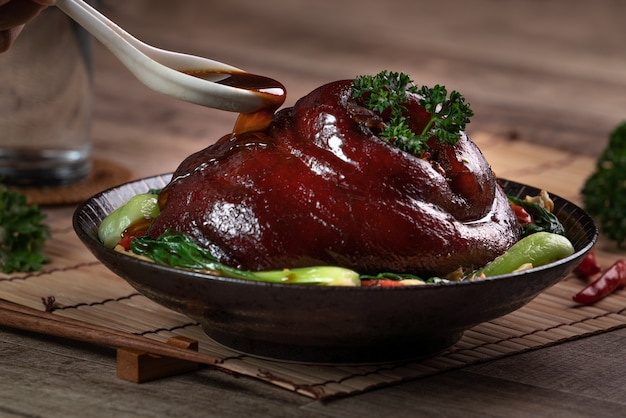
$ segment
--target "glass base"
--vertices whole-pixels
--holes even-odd
[[[73,184],[84,179],[91,172],[91,160],[88,153],[74,150],[0,150],[0,182],[20,186],[57,186]]]

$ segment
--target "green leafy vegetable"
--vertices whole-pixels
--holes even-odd
[[[432,88],[424,86],[418,89],[405,73],[391,72],[385,70],[374,76],[359,76],[352,82],[352,97],[365,99],[367,108],[381,114],[386,111],[390,111],[390,120],[380,132],[380,137],[406,152],[420,156],[427,148],[426,142],[433,136],[446,144],[453,145],[459,140],[460,134],[473,115],[472,111],[462,95],[456,91],[451,91],[449,98],[446,88],[440,85],[436,85]],[[407,93],[414,93],[420,96],[419,102],[432,117],[421,132],[413,132],[409,127],[405,104],[408,102]]]
[[[583,203],[585,210],[598,221],[599,227],[604,236],[617,243],[618,247],[624,248],[626,241],[626,122],[624,122],[611,133],[607,147],[598,159],[595,171],[586,181],[582,189]]]
[[[101,223],[98,229],[98,237],[103,244],[112,249],[120,240],[122,232],[132,224],[144,219],[153,219],[159,214],[158,199],[158,194],[153,191],[149,191],[148,193],[135,195],[128,202],[111,212]]]
[[[50,237],[49,227],[42,222],[46,216],[42,212],[38,206],[28,204],[26,197],[22,194],[8,190],[5,186],[0,185],[0,267],[4,273],[38,271],[47,260],[43,252],[46,241]]]
[[[524,237],[537,232],[548,232],[561,235],[565,235],[565,229],[555,214],[547,210],[538,204],[533,202],[529,202],[509,194],[508,198],[511,203],[521,206],[532,216],[534,222],[522,226],[522,236]]]
[[[478,277],[482,274],[488,277],[512,273],[524,265],[529,263],[533,267],[541,266],[553,261],[561,259],[573,254],[575,250],[572,244],[565,236],[542,231],[525,237],[518,241],[503,254],[497,257],[474,275]]]
[[[343,286],[360,286],[358,274],[351,270],[339,267],[329,266],[319,266],[267,271],[244,271],[222,264],[207,250],[199,245],[188,235],[175,231],[167,231],[156,239],[147,236],[137,237],[131,241],[131,250],[136,254],[146,256],[156,263],[175,267],[199,270],[209,270],[230,277],[269,282],[280,283]]]

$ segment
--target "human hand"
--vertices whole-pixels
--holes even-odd
[[[0,0],[0,53],[9,49],[22,29],[24,24],[31,20],[47,7],[55,4],[55,0]]]

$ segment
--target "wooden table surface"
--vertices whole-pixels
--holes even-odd
[[[541,0],[442,0],[330,1],[232,0],[221,2],[135,0],[103,2],[102,10],[132,34],[156,46],[200,55],[281,80],[289,90],[286,106],[322,83],[387,69],[409,73],[418,84],[443,84],[464,94],[477,113],[467,132],[487,132],[595,157],[605,147],[608,133],[626,117],[626,25],[626,3],[616,0]],[[326,416],[330,417],[393,416],[507,416],[596,417],[623,416],[626,403],[625,328],[329,402],[324,404],[252,379],[228,376],[207,369],[138,386],[115,379],[115,352],[111,349],[0,328],[0,417],[261,416]],[[237,115],[179,102],[144,88],[102,45],[94,43],[94,109],[93,137],[96,156],[115,161],[131,169],[135,178],[172,171],[185,156],[211,143],[230,130]],[[73,207],[54,208],[55,216],[70,216]]]

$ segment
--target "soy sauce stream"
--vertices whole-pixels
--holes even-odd
[[[254,92],[264,100],[266,105],[262,110],[252,113],[243,113],[238,117],[233,131],[233,135],[239,135],[248,132],[261,131],[266,129],[271,123],[274,112],[284,103],[286,96],[286,88],[279,82],[270,78],[245,72],[230,72],[206,70],[188,70],[183,72],[192,76],[216,82],[216,83],[232,87],[248,90]]]

